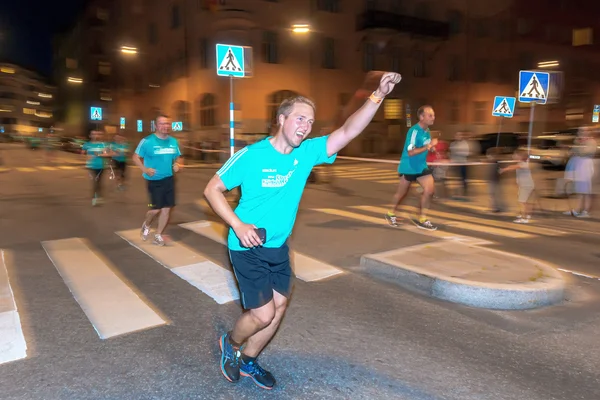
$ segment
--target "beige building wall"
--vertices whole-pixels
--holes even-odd
[[[446,41],[387,29],[356,30],[357,17],[365,11],[368,2],[363,0],[341,0],[339,12],[318,11],[315,2],[302,0],[282,0],[275,2],[260,0],[225,0],[216,13],[202,9],[203,1],[158,1],[124,0],[117,3],[119,25],[113,36],[122,38],[115,43],[136,46],[139,51],[137,55],[118,59],[119,81],[125,85],[113,97],[114,116],[127,116],[128,129],[134,129],[135,119],[143,119],[146,133],[151,118],[160,110],[185,123],[183,136],[193,142],[208,140],[225,141],[228,136],[229,102],[229,78],[216,76],[215,43],[251,46],[254,54],[252,78],[234,79],[237,133],[268,133],[273,94],[280,91],[294,92],[311,98],[317,103],[317,120],[313,131],[316,135],[328,132],[338,116],[343,102],[361,86],[367,71],[364,67],[365,53],[373,52],[371,70],[398,70],[404,79],[391,96],[401,100],[401,120],[386,120],[382,108],[365,134],[348,149],[355,154],[398,152],[407,129],[406,106],[410,106],[412,117],[411,122],[415,124],[417,108],[425,103],[433,105],[437,117],[434,129],[442,132],[443,137],[450,138],[459,130],[469,130],[475,133],[497,132],[501,120],[491,115],[493,99],[498,95],[514,96],[517,90],[519,69],[532,68],[540,61],[558,58],[570,85],[581,69],[568,60],[583,55],[593,67],[598,61],[597,53],[575,48],[566,43],[561,46],[520,35],[521,24],[512,1],[478,2],[464,0],[430,1],[411,0],[375,2],[378,11],[399,13],[435,21],[449,22],[453,31]],[[536,107],[536,132],[559,129],[591,119],[591,105],[585,109],[581,120],[565,120],[565,104]],[[502,120],[502,131],[527,131],[530,107],[521,104],[513,118]],[[277,35],[277,63],[264,63],[265,31]],[[334,69],[323,68],[325,39],[332,38],[334,45]],[[304,35],[291,32],[290,27],[296,23],[309,23],[313,31]],[[172,28],[174,3],[179,6],[179,27]],[[528,66],[519,59],[522,53],[528,55]],[[459,29],[455,32],[452,26],[457,20]],[[597,101],[592,94],[586,102]],[[585,88],[597,92],[597,87]]]

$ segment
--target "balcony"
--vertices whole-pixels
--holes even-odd
[[[245,31],[253,29],[256,25],[251,12],[241,9],[235,9],[231,8],[229,9],[222,9],[218,13],[211,17],[212,21],[211,28],[216,31],[220,32],[227,31]]]
[[[356,31],[361,31],[375,29],[387,29],[410,34],[440,39],[447,39],[449,35],[449,24],[444,22],[435,21],[403,15],[395,14],[390,12],[378,11],[367,11],[357,16]]]

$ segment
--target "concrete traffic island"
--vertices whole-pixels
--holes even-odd
[[[361,257],[361,265],[367,274],[425,294],[436,298],[473,307],[504,310],[523,310],[543,307],[561,303],[564,299],[566,283],[561,273],[551,266],[538,260],[514,254],[454,241],[441,241],[375,254],[368,254]]]

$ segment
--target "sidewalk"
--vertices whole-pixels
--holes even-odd
[[[473,244],[454,241],[440,241],[376,254],[366,254],[361,259],[361,266],[368,275],[440,299],[473,307],[504,310],[524,310],[548,306],[562,302],[564,298],[565,282],[561,274],[555,267],[534,259],[483,247]]]

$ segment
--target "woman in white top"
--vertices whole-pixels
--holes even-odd
[[[578,209],[573,209],[564,213],[570,215],[581,218],[589,218],[592,204],[592,182],[594,174],[594,159],[597,149],[597,144],[593,137],[593,132],[591,128],[587,127],[581,127],[578,132],[578,136],[575,141],[575,145],[572,151],[572,156],[568,164],[565,174],[565,179],[573,182],[574,192],[580,195],[580,201]]]
[[[518,201],[520,206],[521,214],[513,222],[518,223],[525,224],[530,222],[533,207],[531,201],[534,188],[534,182],[529,165],[528,157],[528,152],[524,150],[518,150],[514,153],[513,158],[517,163],[499,170],[501,174],[508,171],[515,170],[516,174],[518,189]]]

